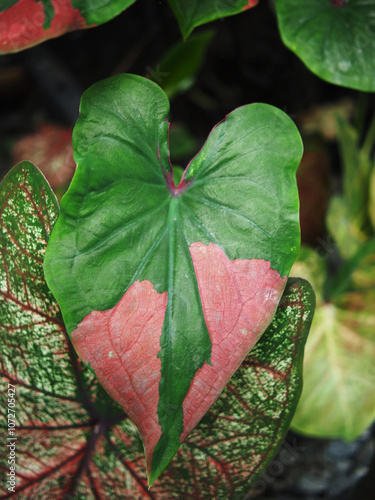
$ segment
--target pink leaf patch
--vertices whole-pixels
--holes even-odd
[[[248,0],[247,4],[244,6],[242,10],[245,11],[256,6],[258,4],[258,0]]]
[[[52,5],[54,9],[54,16],[51,22],[51,27],[44,30],[45,14],[43,4],[36,0],[22,0],[6,10],[0,13],[0,53],[16,52],[23,49],[31,47],[48,39],[56,37],[67,32],[88,27],[85,20],[82,16],[78,9],[73,8],[70,1],[66,1],[52,0]]]
[[[287,277],[281,278],[278,272],[270,268],[270,262],[258,259],[230,261],[220,247],[212,243],[207,246],[198,242],[191,245],[190,250],[197,278],[204,315],[212,343],[211,365],[205,364],[197,371],[183,404],[184,416],[184,430],[181,436],[181,442],[185,439],[216,400],[231,377],[272,319],[286,284]]]
[[[160,349],[160,339],[167,303],[167,292],[160,294],[155,291],[152,284],[147,280],[133,283],[115,307],[105,311],[92,311],[72,332],[72,342],[82,360],[93,368],[99,380],[110,396],[118,402],[137,426],[142,436],[145,448],[148,470],[151,469],[152,452],[161,435],[161,429],[158,422],[157,411],[159,396],[159,383],[161,375],[161,362],[157,355]]]

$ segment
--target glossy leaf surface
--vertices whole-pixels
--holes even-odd
[[[70,188],[61,205],[61,212],[46,253],[45,266],[47,281],[60,305],[68,331],[81,358],[93,368],[104,387],[125,409],[138,426],[144,440],[151,484],[168,464],[182,442],[215,401],[231,376],[273,318],[299,245],[298,202],[295,174],[302,152],[301,140],[294,124],[284,113],[267,105],[257,104],[239,108],[214,128],[201,151],[188,165],[178,187],[174,185],[168,150],[168,100],[159,87],[148,80],[132,75],[120,75],[94,85],[84,95],[72,140],[78,167]]]
[[[290,279],[272,324],[233,378],[218,401],[183,445],[168,469],[151,490],[147,490],[142,446],[137,429],[119,407],[101,390],[92,373],[79,363],[70,344],[57,306],[43,279],[42,260],[48,237],[57,214],[56,201],[44,179],[33,166],[25,162],[12,170],[1,186],[1,247],[4,251],[0,269],[2,324],[0,350],[1,388],[1,442],[5,443],[9,436],[3,399],[9,384],[15,387],[17,454],[16,498],[99,498],[169,499],[174,498],[238,498],[256,478],[261,469],[272,457],[283,438],[300,391],[303,348],[313,313],[314,297],[310,285],[302,280]],[[0,491],[6,497],[11,494],[6,488],[6,475],[10,469],[5,460],[0,462]],[[11,255],[17,266],[11,268],[5,256]],[[31,269],[34,279],[29,279]]]
[[[62,321],[56,317],[58,308],[43,278],[42,267],[45,250],[53,224],[57,216],[58,210],[57,201],[43,175],[30,162],[22,162],[5,177],[1,185],[1,222],[0,231],[1,271],[0,309],[2,340],[2,348],[7,350],[8,364],[21,347],[19,341],[33,335],[48,322],[51,314],[56,318],[55,323],[50,323],[44,334],[52,332]],[[38,380],[38,371],[28,373],[29,380]],[[7,332],[11,337],[11,345],[4,339]],[[43,347],[39,345],[39,352],[42,353]]]
[[[70,31],[94,26],[109,21],[135,2],[135,0],[31,0],[20,0],[16,2],[8,0],[0,11],[0,53],[16,52],[27,48]]]
[[[2,0],[2,2],[0,6],[0,12],[2,12],[6,10],[21,0]]]
[[[375,91],[375,82],[373,76],[375,69],[375,0],[344,0],[340,1],[322,0],[276,0],[276,8],[280,32],[285,45],[298,55],[311,71],[323,79],[336,84],[364,91]]]
[[[259,0],[216,0],[214,3],[209,0],[168,0],[169,3],[177,19],[182,33],[185,38],[198,26],[206,23],[242,12],[257,5]]]
[[[137,0],[71,0],[73,7],[79,10],[86,21],[87,25],[91,25],[93,24],[98,25],[108,21],[119,14],[135,2]]]

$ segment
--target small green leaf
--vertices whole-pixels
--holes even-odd
[[[3,0],[1,4],[0,54],[19,51],[31,47],[48,39],[53,38],[70,31],[90,27],[107,22],[133,4],[137,0],[25,0],[21,2],[10,0]]]
[[[151,73],[151,79],[163,89],[170,100],[177,94],[188,90],[194,83],[198,72],[201,66],[209,44],[214,34],[214,31],[208,31],[193,35],[188,40],[180,42],[170,49]]]
[[[375,91],[375,81],[373,77],[375,70],[375,36],[374,0],[344,0],[334,2],[330,0],[276,0],[276,8],[280,32],[285,45],[299,56],[309,69],[321,78],[335,84],[370,92]]]
[[[204,500],[215,498],[235,499],[242,496],[271,459],[284,437],[301,390],[301,368],[304,345],[313,314],[314,294],[309,283],[298,279],[289,280],[272,323],[233,377],[216,403],[183,445],[168,469],[150,491],[146,485],[142,445],[135,425],[99,387],[90,370],[82,368],[69,342],[58,307],[44,281],[42,263],[47,240],[58,213],[55,197],[43,177],[33,165],[24,162],[12,170],[0,186],[0,210],[2,259],[0,263],[0,308],[3,321],[0,328],[1,417],[0,442],[8,442],[9,434],[6,396],[14,394],[16,421],[14,435],[17,439],[16,493],[24,498],[42,498],[47,493],[58,498],[68,495],[71,499],[122,498],[200,498]],[[0,469],[0,491],[6,494],[8,466]]]
[[[185,39],[189,36],[193,29],[200,25],[225,17],[237,14],[257,5],[259,0],[216,0],[214,3],[209,0],[168,0],[169,3],[177,19],[182,33]]]

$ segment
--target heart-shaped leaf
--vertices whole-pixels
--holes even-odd
[[[187,167],[179,185],[174,185],[168,150],[168,100],[160,88],[149,80],[133,75],[118,75],[95,85],[84,94],[80,109],[81,114],[73,134],[77,171],[68,192],[61,203],[61,212],[47,249],[45,267],[47,282],[60,305],[68,332],[80,357],[90,365],[109,394],[121,404],[140,429],[145,445],[150,483],[163,471],[183,441],[215,401],[231,376],[271,321],[283,292],[289,271],[299,247],[298,198],[295,175],[302,153],[301,139],[294,124],[286,114],[268,105],[256,104],[239,108],[213,129],[205,145]]]
[[[0,6],[0,54],[19,51],[27,48],[70,31],[89,27],[105,23],[133,4],[137,0],[25,0],[5,0],[5,4]]]
[[[375,92],[375,81],[373,77],[375,70],[375,13],[375,0],[276,0],[276,8],[280,32],[285,45],[298,55],[310,70],[323,79],[336,84],[364,91]]]
[[[284,436],[300,392],[303,349],[314,309],[314,295],[309,284],[301,280],[289,280],[273,322],[234,376],[220,398],[182,446],[166,472],[151,490],[147,490],[141,442],[135,426],[121,410],[100,388],[90,370],[83,368],[75,356],[62,322],[58,307],[43,279],[42,261],[48,237],[57,214],[56,201],[48,185],[35,167],[25,161],[12,170],[0,187],[0,241],[3,252],[0,264],[0,306],[2,321],[0,327],[1,396],[6,399],[0,406],[0,412],[4,419],[0,427],[1,443],[16,441],[17,459],[15,489],[7,482],[10,466],[6,461],[0,463],[0,490],[6,497],[14,489],[17,498],[42,498],[51,496],[64,499],[127,498],[150,498],[154,499],[197,498],[210,500],[214,498],[240,498],[275,453]],[[14,414],[7,413],[6,393],[12,394],[15,387],[15,428],[10,436],[6,418],[12,423]]]
[[[178,21],[182,35],[187,38],[194,28],[206,23],[242,12],[257,5],[259,0],[217,0],[213,2],[209,0],[168,0],[169,3]]]

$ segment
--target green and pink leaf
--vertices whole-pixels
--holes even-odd
[[[373,76],[375,69],[375,60],[373,56],[375,48],[374,25],[374,2],[370,0],[365,1],[361,0],[276,0],[275,4],[279,27],[284,44],[296,54],[312,72],[321,78],[331,83],[367,92],[375,92],[375,82]]]
[[[187,38],[196,27],[209,22],[240,13],[258,5],[258,0],[216,0],[214,3],[209,0],[168,0],[169,3],[178,21],[182,35]]]
[[[186,168],[179,185],[174,186],[172,166],[169,161],[167,116],[169,105],[166,95],[151,81],[132,75],[118,75],[95,85],[84,94],[72,141],[78,166],[70,188],[61,205],[61,212],[47,249],[45,267],[47,281],[60,305],[68,332],[80,357],[93,368],[102,384],[133,419],[143,435],[151,484],[166,467],[183,441],[218,397],[232,375],[273,318],[299,245],[298,200],[295,175],[302,153],[302,143],[295,125],[284,113],[270,106],[257,104],[236,109],[213,129],[202,149]]]
[[[76,357],[64,328],[58,307],[44,281],[42,263],[47,242],[58,211],[56,201],[48,185],[34,166],[24,162],[11,171],[0,187],[1,246],[4,250],[0,267],[1,313],[4,320],[0,326],[1,395],[6,394],[7,383],[16,386],[17,479],[15,496],[6,489],[7,463],[0,463],[2,497],[37,498],[52,495],[56,498],[87,498],[110,497],[114,499],[130,498],[177,499],[182,497],[207,499],[223,497],[233,499],[246,492],[276,451],[283,439],[300,393],[303,349],[313,314],[314,298],[310,285],[302,280],[289,280],[273,322],[233,377],[215,404],[183,444],[168,468],[150,491],[147,487],[142,445],[136,428],[129,418],[101,389],[91,371],[83,367]],[[3,418],[0,428],[2,443],[8,436],[6,421],[6,404],[1,404],[0,409]],[[160,296],[154,291],[151,296]]]
[[[33,46],[44,41],[61,35],[70,31],[91,27],[107,22],[135,2],[134,0],[81,0],[8,0],[0,8],[0,54],[19,51]]]

